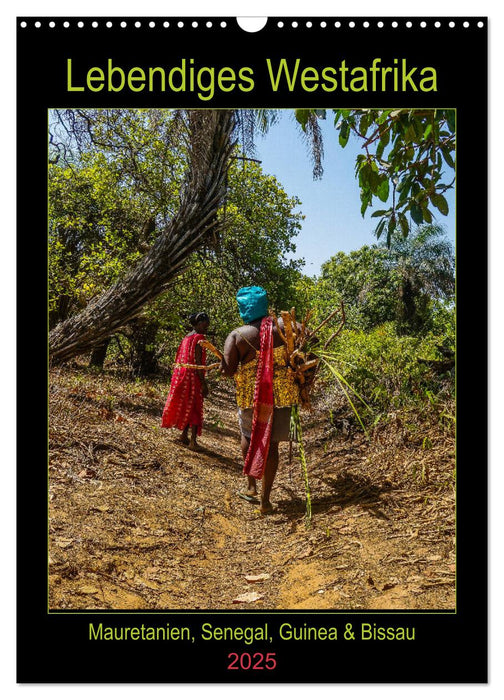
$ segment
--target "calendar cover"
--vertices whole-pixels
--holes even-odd
[[[484,683],[487,679],[487,457],[486,453],[487,183],[487,19],[483,17],[271,17],[267,18],[42,16],[17,18],[18,361],[20,401],[18,419],[18,682],[25,683]]]

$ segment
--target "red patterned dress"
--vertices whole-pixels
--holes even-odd
[[[183,431],[189,424],[198,426],[197,435],[201,435],[203,419],[203,401],[201,381],[196,370],[179,366],[183,364],[195,364],[195,352],[198,341],[205,338],[204,334],[192,333],[185,337],[178,348],[168,397],[163,411],[162,422],[162,427],[170,428],[175,427]],[[206,351],[202,347],[201,358],[201,364],[206,364]]]

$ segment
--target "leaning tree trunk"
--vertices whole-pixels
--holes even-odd
[[[146,255],[125,278],[91,301],[83,311],[61,323],[52,330],[49,337],[50,358],[52,362],[61,362],[88,351],[139,314],[145,304],[157,297],[183,268],[189,255],[204,242],[206,234],[215,229],[217,211],[225,196],[226,174],[233,145],[231,139],[234,123],[233,111],[196,110],[189,112],[189,167],[181,198],[181,204],[177,213]]]
[[[108,349],[112,337],[108,337],[103,340],[93,348],[90,361],[90,366],[102,369],[105,361]]]

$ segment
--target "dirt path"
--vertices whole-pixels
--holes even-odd
[[[391,425],[389,432],[376,436],[371,446],[361,438],[335,435],[317,412],[304,419],[313,503],[312,526],[305,527],[305,489],[296,455],[291,466],[287,465],[287,445],[281,448],[281,463],[272,496],[275,514],[262,517],[257,506],[240,500],[235,493],[243,483],[236,416],[231,393],[217,386],[206,404],[206,427],[200,441],[204,451],[195,455],[177,441],[178,432],[159,429],[159,418],[164,399],[164,386],[141,383],[128,385],[112,378],[98,380],[83,372],[61,371],[52,375],[51,388],[49,492],[50,524],[50,608],[55,609],[450,609],[455,607],[455,572],[453,458],[445,435],[426,454],[420,434],[415,441],[403,424]],[[248,593],[251,602],[235,602]]]

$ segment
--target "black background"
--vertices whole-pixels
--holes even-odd
[[[205,28],[206,18],[168,18],[170,29],[162,28],[163,18],[155,17],[156,29],[148,28],[149,17],[127,17],[128,28],[120,29],[118,17],[98,18],[99,28],[90,28],[92,17],[55,18],[56,28],[48,28],[49,17],[18,18],[18,338],[19,393],[30,395],[30,431],[27,439],[25,403],[18,402],[18,682],[341,682],[485,683],[487,674],[487,457],[484,440],[473,441],[476,421],[480,437],[486,429],[487,149],[487,19],[455,17],[455,28],[448,27],[449,18],[411,18],[414,27],[406,28],[406,18],[383,19],[385,26],[377,29],[378,18],[344,18],[336,30],[333,18],[283,18],[284,28],[276,27],[279,18],[270,18],[266,27],[255,35],[242,31],[234,18],[224,18],[228,27],[220,28],[221,18],[211,18],[213,29]],[[155,613],[108,612],[90,613],[47,612],[47,304],[47,195],[47,109],[78,106],[103,107],[342,107],[440,107],[457,109],[457,608],[455,612],[298,612]],[[195,93],[66,92],[67,58],[72,58],[75,68],[106,67],[108,57],[121,68],[179,65],[182,58],[195,58],[195,66],[253,67],[255,83],[253,92],[216,93],[213,100],[202,102]],[[265,68],[265,58],[301,59],[302,67],[338,66],[343,58],[349,66],[369,66],[375,57],[392,66],[394,58],[407,58],[408,67],[434,66],[438,74],[438,92],[348,93],[272,92]],[[197,642],[89,642],[88,623],[116,626],[191,626]],[[275,640],[273,645],[199,641],[199,629],[206,620],[223,627],[258,626],[268,621]],[[416,628],[416,641],[357,641],[345,641],[342,636],[347,622],[357,631],[361,623]],[[338,626],[338,642],[290,642],[278,640],[278,627],[285,621],[297,626]],[[228,652],[276,652],[277,668],[273,671],[228,671]],[[287,27],[295,19],[300,25],[295,29]]]

